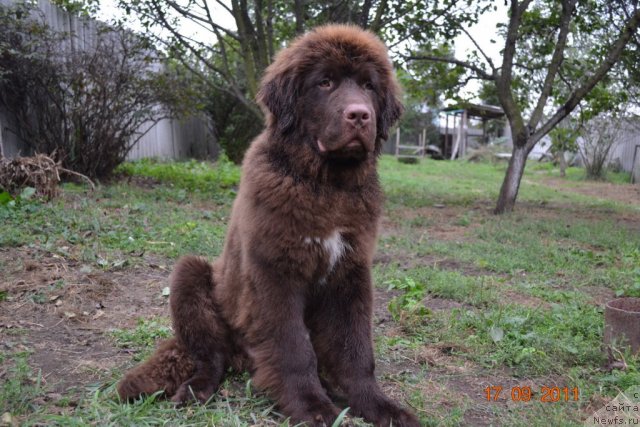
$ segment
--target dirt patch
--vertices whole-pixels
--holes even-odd
[[[588,295],[591,299],[591,303],[595,305],[604,307],[607,302],[611,300],[616,298],[614,290],[612,289],[599,286],[589,286],[581,288],[582,291]]]
[[[427,297],[423,302],[425,306],[429,309],[433,311],[439,311],[446,310],[448,311],[455,308],[464,308],[471,309],[472,307],[471,305],[465,304],[455,301],[447,299],[435,297]]]
[[[8,352],[16,346],[32,353],[30,360],[33,367],[42,371],[43,379],[51,390],[58,392],[85,386],[92,382],[103,380],[113,369],[127,364],[131,357],[126,350],[116,348],[108,333],[115,328],[131,328],[135,326],[137,317],[168,316],[167,300],[162,295],[162,288],[167,285],[168,270],[149,267],[155,263],[120,271],[105,272],[50,253],[24,248],[16,248],[0,252],[0,259],[5,267],[5,275],[0,283],[0,289],[6,296],[0,307],[0,339]]]
[[[542,308],[546,309],[551,307],[550,303],[540,298],[531,295],[527,295],[516,291],[510,290],[504,290],[502,300],[511,304],[518,304],[527,307],[536,309],[538,308]]]
[[[387,308],[389,303],[393,297],[398,295],[401,293],[397,291],[388,291],[380,289],[374,289],[374,324],[380,325],[392,321],[392,316]]]
[[[44,251],[27,248],[11,248],[0,251],[0,261],[5,267],[5,273],[0,284],[0,291],[6,292],[6,300],[0,304],[0,349],[4,352],[27,351],[31,354],[29,363],[36,371],[40,371],[50,395],[74,400],[87,393],[86,388],[93,384],[102,384],[118,379],[113,377],[133,364],[132,350],[117,347],[109,332],[115,329],[134,329],[138,318],[168,317],[167,298],[162,296],[162,289],[167,285],[172,261],[144,256],[135,266],[115,271],[105,271]],[[379,360],[377,371],[383,388],[391,396],[403,401],[408,399],[404,378],[412,377],[419,381],[420,390],[435,387],[442,393],[448,393],[440,385],[425,383],[423,369],[430,364],[427,353],[420,351],[407,352],[398,348],[393,360]],[[377,289],[375,293],[374,316],[377,337],[382,335],[404,337],[404,332],[392,318],[387,308],[388,302],[400,292]],[[429,298],[427,306],[435,311],[445,311],[463,305],[452,301],[439,298]],[[452,346],[440,345],[438,352],[438,367],[448,366],[446,361],[455,350]]]
[[[68,393],[69,388],[75,388],[77,394],[85,393],[84,388],[93,383],[114,381],[113,376],[133,363],[131,351],[117,347],[109,331],[134,328],[138,318],[168,317],[167,299],[162,294],[174,261],[145,255],[136,260],[135,265],[106,271],[83,263],[77,255],[63,256],[42,250],[23,247],[0,249],[0,263],[3,267],[0,289],[7,297],[0,304],[0,350],[10,352],[23,349],[31,352],[30,364],[42,372],[47,385],[55,393]],[[391,395],[406,401],[410,393],[419,393],[429,405],[417,411],[435,419],[458,408],[462,408],[464,425],[496,425],[498,410],[509,408],[507,401],[487,402],[483,389],[490,385],[499,385],[505,388],[527,384],[528,379],[518,379],[506,370],[482,368],[462,357],[467,350],[451,343],[425,342],[414,348],[399,346],[388,350],[390,354],[378,359],[378,372],[384,389]],[[407,228],[414,239],[432,239],[440,241],[468,241],[482,222],[477,219],[490,216],[490,206],[478,205],[473,207],[449,206],[396,210],[382,221],[382,238],[407,235]],[[378,264],[398,263],[399,268],[412,268],[420,264],[444,270],[458,271],[469,276],[480,276],[488,273],[471,264],[433,255],[418,255],[398,244],[380,248],[374,262]],[[589,219],[615,219],[631,229],[638,229],[640,216],[632,212],[616,213],[615,218],[603,210],[576,209],[566,212],[567,207],[520,203],[516,209],[527,212],[527,217],[556,219],[561,216]],[[375,337],[412,339],[392,318],[387,308],[390,300],[400,292],[376,289],[374,305]],[[448,299],[428,296],[423,303],[436,316],[445,315],[452,310],[471,307]],[[545,305],[541,299],[507,289],[503,300],[529,307]],[[595,304],[601,304],[612,296],[612,290],[594,287],[585,289]],[[551,384],[551,379],[535,379],[536,384]],[[137,185],[152,186],[152,181]],[[474,217],[467,224],[465,216]]]
[[[394,224],[394,220],[407,224],[415,229],[415,235],[418,241],[430,239],[449,241],[458,241],[468,237],[468,236],[477,226],[477,222],[469,220],[469,216],[486,215],[489,213],[487,207],[481,204],[470,207],[439,205],[417,208],[409,208],[397,209],[389,214],[394,216],[383,222],[383,233],[387,225]]]
[[[167,284],[171,261],[145,257],[135,266],[116,271],[102,271],[48,252],[27,248],[12,248],[0,251],[0,261],[5,267],[5,274],[0,283],[0,290],[6,293],[6,300],[0,304],[0,338],[2,351],[11,352],[25,350],[31,353],[29,364],[40,372],[49,392],[44,399],[59,400],[64,396],[72,401],[87,393],[86,388],[95,383],[102,384],[116,380],[113,375],[133,364],[131,351],[117,347],[109,332],[115,328],[134,329],[138,318],[168,317],[167,301],[161,291]],[[473,402],[479,388],[464,388],[459,378],[478,375],[476,366],[457,357],[464,349],[445,343],[430,343],[417,349],[391,348],[392,357],[379,359],[377,371],[386,394],[407,403],[411,392],[434,397],[433,406],[417,410],[440,416],[443,408],[468,407],[466,419],[474,422],[492,418]],[[399,292],[377,289],[375,293],[374,316],[376,338],[382,335],[404,337],[405,333],[393,320],[387,309],[388,302]],[[427,298],[426,305],[435,312],[445,312],[464,305],[443,298]]]

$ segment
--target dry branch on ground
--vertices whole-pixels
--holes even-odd
[[[12,159],[0,158],[0,189],[7,191],[14,196],[20,193],[25,187],[31,187],[35,189],[37,195],[50,200],[57,196],[61,172],[78,176],[86,180],[93,190],[95,187],[92,181],[84,175],[78,173],[61,167],[60,163],[55,161],[49,156],[42,154],[37,154],[30,157],[19,157]]]

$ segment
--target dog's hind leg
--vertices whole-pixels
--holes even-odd
[[[170,297],[170,308],[177,341],[184,347],[194,363],[193,375],[180,385],[171,400],[175,402],[185,402],[194,398],[205,403],[218,388],[222,380],[231,355],[231,347],[228,328],[222,319],[214,297],[214,284],[212,265],[202,258],[190,256],[179,260],[172,274]]]

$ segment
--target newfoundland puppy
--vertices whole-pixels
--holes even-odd
[[[213,264],[196,257],[181,258],[172,274],[170,304],[175,337],[163,343],[149,360],[129,372],[117,387],[121,398],[128,399],[162,390],[167,398],[179,403],[194,398],[204,402],[217,390],[228,368],[250,370],[255,386],[267,391],[290,420],[316,426],[331,425],[340,412],[327,393],[344,396],[352,414],[380,426],[420,426],[416,417],[383,394],[375,380],[372,344],[372,296],[371,267],[383,198],[375,166],[383,142],[402,111],[399,90],[385,46],[375,35],[354,26],[327,25],[303,35],[279,53],[265,72],[257,98],[267,117],[266,129],[252,144],[244,159],[240,188],[234,204],[223,254]]]

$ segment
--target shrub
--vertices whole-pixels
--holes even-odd
[[[74,48],[75,39],[49,28],[33,9],[23,5],[14,8],[0,7],[0,78],[0,104],[5,107],[15,121],[19,137],[26,145],[27,151],[56,155],[64,167],[92,177],[106,177],[124,159],[131,148],[149,127],[145,123],[151,124],[168,115],[167,101],[174,102],[180,85],[168,80],[172,76],[153,70],[160,68],[157,56],[144,41],[130,32],[99,24],[89,46]]]

